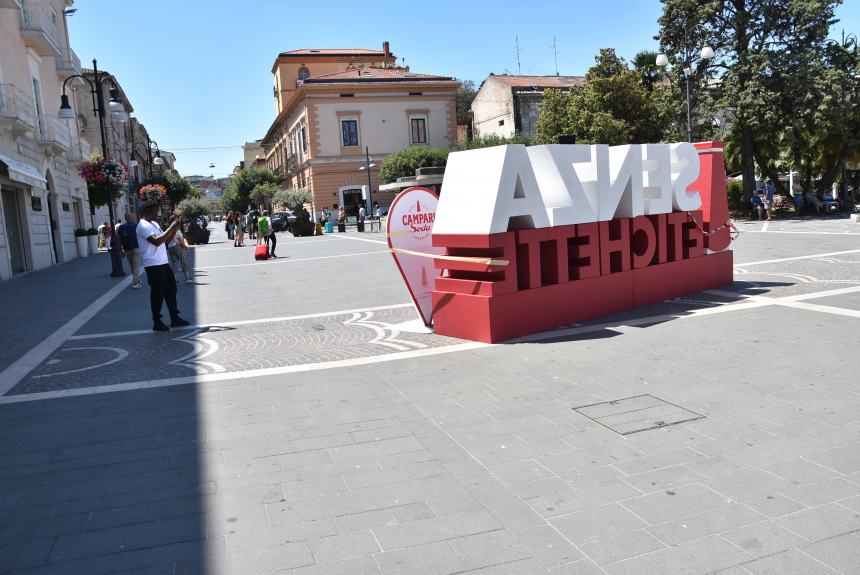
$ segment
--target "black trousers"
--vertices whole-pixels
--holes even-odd
[[[274,257],[277,242],[276,235],[273,231],[267,236],[265,236],[265,243],[270,246],[269,254]]]
[[[145,267],[147,278],[150,288],[150,299],[152,315],[154,322],[160,321],[162,304],[165,301],[172,321],[178,316],[176,296],[177,290],[175,277],[169,264]]]

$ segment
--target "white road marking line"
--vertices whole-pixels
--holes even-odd
[[[760,232],[766,232],[768,231],[769,223],[771,222],[765,221],[763,224],[761,229]]]
[[[316,238],[312,240],[300,240],[294,241],[283,239],[279,239],[279,243],[282,247],[300,244],[311,243],[317,243],[321,241],[329,239],[328,237],[324,236],[321,238]],[[217,251],[228,251],[238,249],[234,247],[212,248],[207,248],[208,244],[191,246],[196,250],[201,249],[200,253],[207,253]],[[244,247],[252,247],[250,243]]]
[[[100,311],[120,293],[130,285],[133,277],[129,276],[120,281],[69,321],[13,363],[0,373],[0,396],[4,395],[22,380],[29,373],[43,362],[72,335]]]
[[[362,238],[351,236],[344,236],[336,235],[331,237],[333,237],[337,239],[348,240],[361,241],[382,244],[388,246],[388,241],[370,239],[366,238]]]
[[[860,249],[853,250],[850,250],[835,252],[824,253],[776,259],[751,262],[739,263],[734,264],[735,267],[743,267],[753,265],[757,265],[782,262],[816,258],[837,255],[857,253],[860,253]]]
[[[390,253],[387,251],[376,251],[372,252],[365,252],[314,257],[294,259],[284,257],[262,261],[256,261],[248,263],[240,264],[219,265],[213,266],[195,267],[194,270],[204,270],[224,268],[229,268],[268,265],[284,264],[301,262],[318,260],[358,256],[362,255],[379,254],[385,254]]]
[[[349,314],[367,311],[376,311],[412,307],[413,303],[404,303],[366,308],[324,312],[291,316],[283,316],[250,320],[240,320],[205,324],[191,325],[180,328],[176,328],[172,331],[218,328],[239,325],[248,325],[315,318]],[[152,330],[131,330],[127,331],[76,335],[68,338],[70,340],[81,340],[145,334],[151,334]]]
[[[855,310],[811,303],[799,302],[790,302],[779,301],[775,303],[781,306],[817,312],[855,318],[860,319],[860,310]]]
[[[426,349],[413,350],[360,358],[249,370],[199,375],[102,386],[0,397],[0,404],[21,402],[151,388],[268,376],[328,369],[344,368],[486,348],[502,345],[478,342],[465,343]],[[626,326],[644,325],[657,322],[692,318],[777,305],[793,308],[792,302],[860,291],[860,286],[856,286],[779,298],[769,298],[762,296],[746,296],[724,292],[747,300],[738,303],[692,310],[688,312],[660,314],[652,316],[584,326],[577,326],[539,333],[512,340],[508,344],[536,342]],[[827,306],[814,306],[825,308],[815,310],[830,313],[839,310],[839,315],[853,316],[854,310],[843,310]],[[803,306],[810,311],[812,306]],[[396,307],[412,306],[404,304]]]
[[[827,232],[805,231],[794,231],[772,230],[761,229],[763,230],[741,230],[745,233],[761,233],[766,232],[769,234],[789,234],[822,235],[860,235],[858,232]]]

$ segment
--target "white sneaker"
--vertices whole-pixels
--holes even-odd
[[[137,289],[141,288],[141,284],[139,283],[134,283],[131,285],[132,289]]]

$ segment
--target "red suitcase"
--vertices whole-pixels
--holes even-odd
[[[268,260],[269,256],[268,246],[264,244],[260,244],[255,247],[255,260]]]

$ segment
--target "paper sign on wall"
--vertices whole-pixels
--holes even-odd
[[[403,277],[415,305],[425,325],[430,325],[432,312],[432,294],[436,279],[442,271],[435,268],[433,255],[444,255],[444,248],[432,246],[431,233],[437,210],[438,198],[433,191],[423,187],[411,187],[399,194],[389,209],[387,224],[388,243],[396,263]]]

